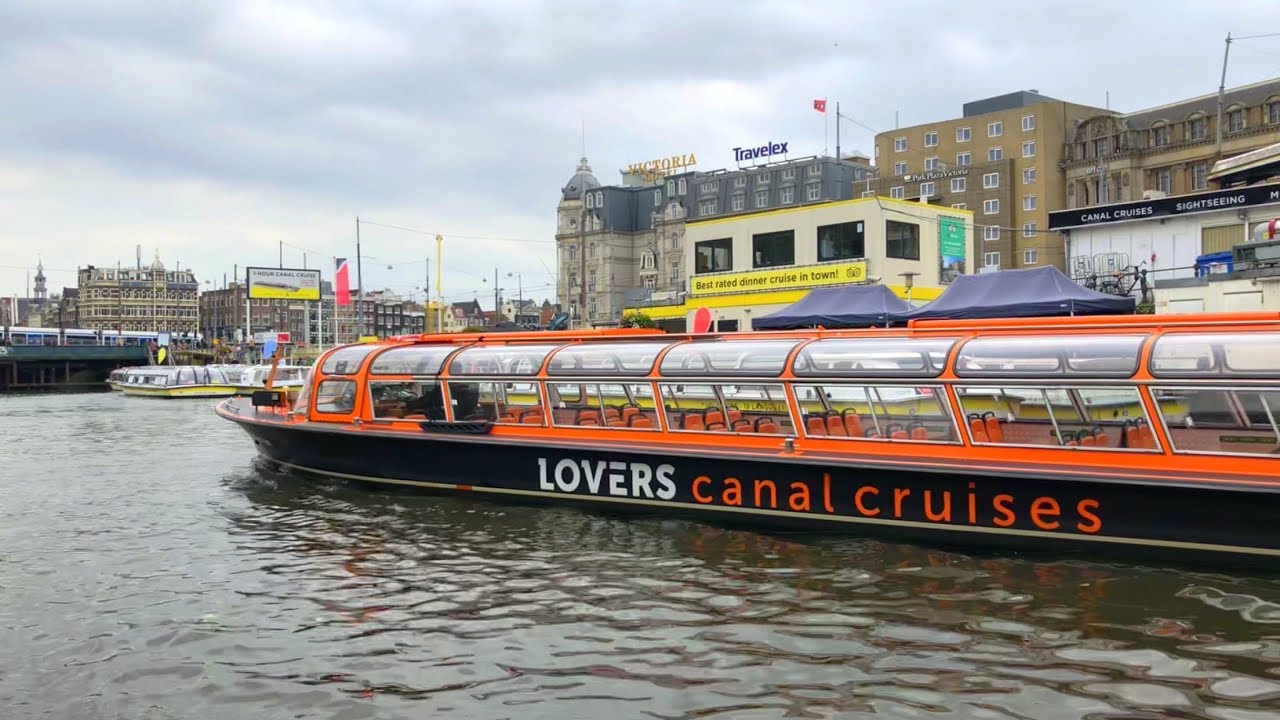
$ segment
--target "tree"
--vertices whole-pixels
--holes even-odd
[[[625,328],[656,328],[657,326],[655,321],[645,313],[637,311],[638,312],[625,313],[620,321],[619,326]]]

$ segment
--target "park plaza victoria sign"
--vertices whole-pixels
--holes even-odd
[[[1280,203],[1280,184],[1268,184],[1125,203],[1079,208],[1049,213],[1049,229],[1054,230],[1119,222],[1141,220],[1270,204]]]
[[[628,174],[639,175],[644,181],[649,182],[680,172],[687,170],[696,164],[696,156],[692,153],[662,158],[628,165]]]
[[[903,176],[903,182],[921,182],[965,176],[969,175],[969,167],[942,170],[938,170],[915,174],[908,174]]]
[[[690,281],[690,296],[729,294],[743,292],[796,289],[845,284],[860,283],[866,280],[866,261],[849,262],[703,275],[694,275]]]
[[[307,301],[317,301],[321,299],[321,278],[319,270],[251,267],[247,269],[248,296],[252,299],[277,299]]]

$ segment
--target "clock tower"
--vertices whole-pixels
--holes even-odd
[[[558,256],[557,300],[573,320],[584,318],[586,307],[584,286],[586,255],[584,225],[587,218],[586,201],[588,193],[600,186],[586,157],[582,157],[577,166],[576,171],[563,188],[557,210],[557,226],[556,233]]]

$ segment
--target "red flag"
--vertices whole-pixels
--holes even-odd
[[[825,113],[826,109],[826,99],[815,99],[813,102],[814,109],[819,112]]]
[[[335,304],[338,306],[348,306],[351,304],[350,295],[350,287],[349,266],[345,258],[335,258],[336,267],[335,278]]]

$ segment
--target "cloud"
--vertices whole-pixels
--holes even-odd
[[[581,152],[583,122],[589,159],[606,184],[630,162],[693,151],[704,171],[731,165],[733,146],[776,140],[807,154],[835,148],[834,115],[813,113],[811,99],[825,96],[858,122],[882,130],[954,116],[965,101],[1026,87],[1078,102],[1137,109],[1215,90],[1227,20],[1211,4],[1166,2],[1155,25],[1149,5],[1084,2],[1067,14],[1035,3],[989,2],[974,8],[953,3],[741,2],[469,2],[190,0],[180,3],[8,0],[0,15],[0,253],[0,293],[22,292],[25,268],[40,254],[50,269],[129,261],[137,243],[218,282],[237,265],[275,263],[281,241],[313,251],[313,258],[354,255],[354,217],[448,233],[445,288],[450,297],[492,297],[492,272],[523,272],[528,295],[551,295],[555,203]],[[362,232],[366,286],[408,290],[421,285],[433,238],[367,225]],[[1280,62],[1264,53],[1240,52],[1228,80],[1238,85],[1276,74]],[[1233,5],[1233,27],[1268,27],[1280,19],[1273,2]],[[846,121],[841,145],[871,151],[873,133]],[[50,272],[51,284],[74,284],[74,273]],[[286,263],[301,264],[302,251],[286,246]]]

